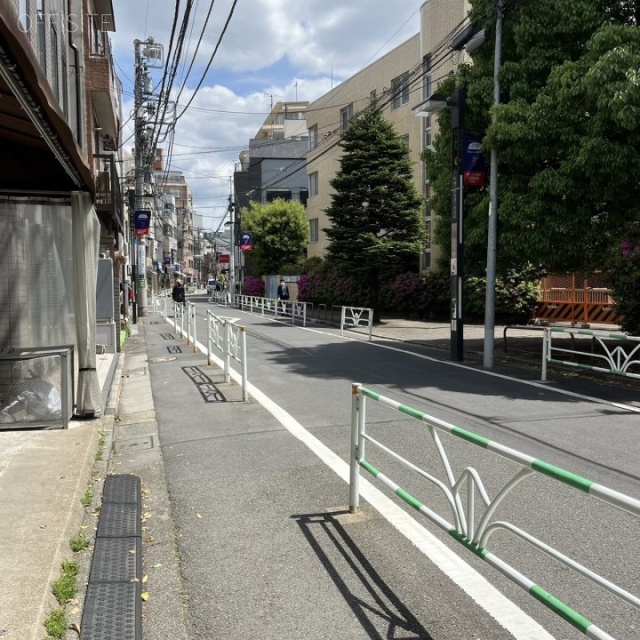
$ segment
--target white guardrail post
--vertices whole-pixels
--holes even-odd
[[[246,334],[246,327],[242,326],[239,327],[240,335],[240,350],[241,356],[242,378],[242,393],[243,401],[247,402],[248,398],[247,379],[248,381],[247,366],[247,357]]]
[[[550,339],[551,335],[546,326],[543,331],[542,355],[541,372],[541,381],[547,381],[547,364],[550,352]]]
[[[489,539],[495,531],[503,531],[521,540],[640,611],[640,597],[595,572],[508,521],[508,514],[502,513],[499,520],[493,520],[494,513],[512,490],[527,478],[542,475],[640,518],[640,500],[617,491],[458,427],[393,400],[357,384],[352,384],[350,487],[349,492],[349,511],[356,512],[359,505],[359,476],[356,468],[362,468],[393,492],[399,498],[448,534],[459,543],[589,638],[596,640],[615,640],[612,636],[527,577],[488,548]],[[366,433],[364,397],[369,398],[426,424],[443,467],[446,480],[436,478],[426,470],[420,468]],[[469,465],[456,478],[438,432],[442,432],[485,450],[519,466],[500,488],[496,486],[494,498],[490,497],[477,470]],[[372,465],[364,456],[364,445],[366,441],[441,490],[452,513],[455,525],[449,522]],[[475,495],[480,497],[484,510],[476,524]],[[466,513],[461,494],[463,487],[467,494]]]
[[[210,310],[207,310],[207,341],[206,339],[207,345],[207,365],[211,367],[212,355],[211,339],[212,335],[213,315]]]
[[[223,323],[223,342],[224,382],[228,383],[230,379],[229,373],[230,369],[230,342],[229,338],[230,330],[230,323],[226,319]]]
[[[353,383],[352,388],[351,431],[350,479],[349,508],[350,513],[357,513],[359,510],[359,474],[360,464],[364,456],[364,440],[362,437],[362,433],[364,425],[364,402],[365,398],[360,393],[361,384]]]

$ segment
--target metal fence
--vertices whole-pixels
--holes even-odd
[[[612,333],[605,331],[601,331],[554,327],[545,327],[543,337],[542,364],[542,380],[546,381],[548,364],[555,364],[618,376],[640,379],[640,337],[632,336],[621,333]],[[561,335],[570,334],[572,338],[570,348],[565,340],[553,343],[553,333]],[[579,342],[588,345],[588,350],[580,347]],[[580,337],[586,338],[582,340],[575,339]],[[613,346],[612,342],[618,342]]]
[[[351,512],[359,511],[359,469],[363,469],[385,485],[407,504],[426,517],[463,546],[494,568],[589,638],[600,640],[613,640],[610,635],[507,563],[488,548],[489,539],[496,530],[506,532],[527,543],[635,608],[640,610],[640,598],[593,571],[512,523],[502,519],[493,519],[496,509],[517,485],[532,476],[543,475],[631,514],[636,517],[640,516],[640,501],[634,498],[455,426],[383,396],[358,384],[352,384],[350,479],[349,507]],[[366,428],[366,398],[378,402],[426,424],[447,478],[443,480],[422,469],[369,435]],[[490,498],[477,470],[469,466],[456,478],[439,433],[444,433],[486,450],[516,464],[520,469]],[[373,466],[365,457],[366,442],[438,488],[444,496],[454,523],[452,523],[415,497]],[[482,500],[481,513],[476,513],[476,494]]]

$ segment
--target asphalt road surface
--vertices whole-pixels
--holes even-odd
[[[150,370],[169,489],[178,530],[178,543],[194,638],[431,638],[435,640],[572,639],[586,636],[469,551],[363,471],[361,513],[348,514],[348,465],[350,441],[351,384],[355,382],[434,417],[639,499],[640,493],[639,415],[612,404],[594,402],[561,392],[560,386],[537,384],[520,372],[500,375],[446,362],[447,354],[396,342],[367,342],[365,336],[342,337],[336,328],[296,326],[202,301],[197,303],[198,340],[204,343],[207,309],[247,327],[250,402],[240,402],[237,386],[216,382],[221,401],[204,403],[188,367],[207,372],[202,355],[185,348],[174,363],[156,364]],[[640,595],[640,568],[637,557],[640,520],[573,488],[537,474],[518,483],[497,509],[492,519],[510,522],[632,593]],[[636,640],[640,635],[640,612],[513,535],[498,529],[486,544],[490,551],[618,640]],[[368,399],[366,414],[367,431],[377,440],[442,481],[447,478],[430,430],[425,424]],[[473,466],[492,499],[521,467],[482,448],[445,434],[439,437],[455,478]],[[444,519],[453,523],[453,515],[441,490],[368,443],[367,460]],[[159,330],[147,337],[149,360],[168,352]],[[476,491],[476,523],[484,511]]]

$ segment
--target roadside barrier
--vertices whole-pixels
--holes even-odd
[[[604,331],[569,329],[557,327],[545,327],[543,336],[542,367],[541,380],[547,381],[547,364],[555,364],[624,377],[640,379],[640,337],[632,336],[621,333],[612,333]],[[591,338],[591,348],[588,352],[576,348],[575,336],[585,336]],[[553,343],[553,333],[560,334],[572,334],[571,348],[567,348],[565,339],[560,343]],[[604,340],[615,340],[629,346],[628,353],[621,344],[611,348]],[[600,362],[607,366],[599,366],[585,362],[585,360]],[[598,351],[593,347],[599,347]]]
[[[344,329],[349,327],[368,326],[369,341],[372,341],[372,331],[374,310],[370,308],[356,307],[350,307],[342,306],[340,325],[341,335],[344,335]]]
[[[230,293],[226,291],[213,291],[210,298],[210,302],[218,304],[227,306],[231,304]]]
[[[247,379],[247,362],[246,327],[238,325],[215,315],[211,311],[207,311],[207,363],[211,366],[212,352],[214,347],[222,352],[224,365],[224,380],[227,384],[230,380],[230,360],[233,359],[241,365],[242,393],[243,402],[248,400]]]
[[[187,330],[186,334],[187,340],[187,345],[192,344],[194,353],[197,352],[196,342],[197,342],[196,308],[194,303],[188,302],[186,304],[187,326]]]
[[[311,303],[288,300],[281,300],[266,298],[243,295],[235,295],[234,306],[243,310],[248,310],[253,313],[260,312],[262,315],[269,314],[274,316],[274,318],[285,317],[291,319],[292,324],[296,324],[296,320],[301,321],[302,326],[306,328],[307,310]]]
[[[466,548],[519,586],[552,611],[588,637],[597,640],[615,640],[611,636],[501,559],[486,547],[493,532],[502,530],[522,540],[640,611],[640,598],[608,580],[513,524],[504,520],[493,520],[494,513],[506,496],[521,482],[530,476],[543,475],[625,511],[636,517],[640,517],[640,501],[634,498],[507,447],[423,413],[354,383],[352,387],[350,477],[349,509],[353,514],[359,510],[359,469],[363,469],[390,489],[407,504],[426,517]],[[365,417],[367,397],[411,417],[425,423],[445,471],[446,481],[436,478],[367,434]],[[445,433],[487,450],[521,467],[491,500],[476,469],[468,466],[456,479],[438,432]],[[452,524],[390,479],[365,459],[365,443],[369,443],[441,490],[449,506],[454,520]],[[476,517],[476,493],[480,497],[485,511]]]

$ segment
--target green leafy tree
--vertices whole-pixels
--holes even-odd
[[[253,234],[253,248],[251,259],[254,273],[261,275],[277,275],[294,271],[304,262],[308,237],[308,225],[304,207],[299,201],[288,201],[278,198],[270,203],[264,204],[251,202],[250,207],[242,211],[243,230]]]
[[[638,218],[640,197],[640,84],[637,70],[640,66],[639,2],[612,0],[538,0],[526,3],[507,1],[504,23],[503,65],[501,71],[501,105],[492,112],[493,42],[485,44],[474,57],[474,66],[462,69],[456,81],[467,86],[466,129],[483,137],[486,151],[495,146],[500,156],[499,192],[498,267],[502,273],[529,263],[542,266],[551,271],[579,271],[587,273],[602,267],[611,246],[620,242],[627,222]],[[439,217],[435,238],[446,241],[451,219],[447,185],[451,182],[449,114],[440,118],[441,130],[433,152],[425,155],[428,173],[438,193],[431,204]],[[481,272],[486,254],[488,189],[468,193],[465,214],[465,265],[468,273]],[[472,0],[474,16],[482,26],[492,26],[494,0]],[[495,125],[489,120],[493,112],[496,117]]]
[[[424,223],[421,211],[422,200],[412,180],[412,167],[407,147],[390,123],[384,119],[380,111],[371,106],[354,117],[342,134],[340,144],[344,151],[340,161],[340,169],[330,184],[334,189],[331,206],[325,211],[333,226],[325,230],[329,240],[327,259],[345,272],[359,277],[368,288],[368,305],[374,309],[374,318],[379,320],[379,299],[381,274],[404,269],[409,262],[416,269],[425,238]]]

